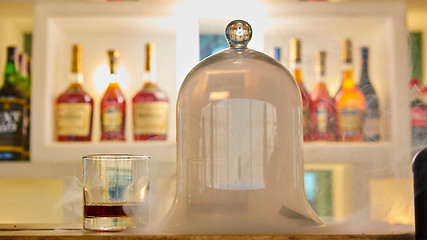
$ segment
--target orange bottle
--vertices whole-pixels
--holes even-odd
[[[365,109],[365,99],[364,95],[356,85],[355,85],[353,77],[352,60],[352,45],[351,40],[345,38],[342,42],[343,77],[342,84],[342,88],[338,93],[335,99],[337,114],[337,132],[339,141],[364,141],[363,128],[363,116]]]

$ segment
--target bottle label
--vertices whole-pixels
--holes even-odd
[[[136,103],[133,105],[134,119],[134,134],[161,134],[165,135],[167,132],[167,126],[169,105],[168,102],[162,102],[159,101],[155,102]]]
[[[362,126],[361,128],[362,120],[362,111],[361,111],[357,108],[350,106],[344,108],[339,110],[339,124],[340,134],[343,135],[352,135],[361,134]]]
[[[420,107],[412,107],[411,110],[411,121],[412,127],[427,127],[427,108],[423,106],[418,106]]]
[[[378,111],[374,110],[370,109],[372,110],[367,109],[364,116],[365,116],[364,119],[363,132],[366,138],[378,138],[379,136],[379,124],[380,116]]]
[[[123,113],[121,109],[119,107],[115,106],[108,106],[103,110],[101,118],[102,120],[102,130],[105,131],[111,132],[116,131],[122,131],[123,127]]]
[[[310,134],[309,121],[309,107],[307,106],[303,106],[303,132],[304,136],[308,136]]]
[[[90,135],[91,123],[91,115],[92,109],[91,104],[87,103],[61,103],[57,105],[56,112],[56,128],[58,136],[86,136]]]
[[[22,133],[23,129],[23,124],[25,100],[17,98],[0,98],[0,151],[5,152],[5,151],[12,152],[23,152],[23,137]]]
[[[322,133],[327,132],[328,128],[328,112],[325,106],[320,106],[317,108],[316,115],[317,124],[316,129],[317,131]]]

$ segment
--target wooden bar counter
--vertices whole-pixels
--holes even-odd
[[[352,235],[348,234],[342,235],[327,234],[323,235],[241,235],[153,235],[142,235],[131,230],[129,231],[106,233],[90,232],[85,230],[78,226],[32,225],[18,225],[4,224],[0,226],[0,240],[6,239],[27,240],[81,240],[85,239],[92,240],[104,239],[119,240],[146,240],[150,239],[157,240],[232,240],[244,240],[248,239],[261,240],[344,240],[348,239],[355,240],[415,240],[414,233],[396,234],[360,234]]]

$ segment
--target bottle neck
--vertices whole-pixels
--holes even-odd
[[[20,73],[23,78],[27,78],[28,76],[28,71],[27,58],[25,54],[24,55],[23,53],[22,58],[20,62],[21,70],[20,68]]]
[[[17,59],[16,48],[12,47],[9,47],[7,50],[7,60],[4,72],[4,80],[5,84],[15,84],[17,80],[17,70],[16,65]]]
[[[368,66],[367,59],[365,58],[363,58],[362,63],[362,68],[360,78],[360,83],[359,83],[360,85],[369,84],[370,80],[369,79],[368,70]]]
[[[343,79],[342,88],[345,89],[350,89],[354,87],[355,85],[353,77],[353,71],[351,63],[345,63],[343,69]]]
[[[326,76],[325,72],[319,71],[321,70],[316,70],[315,75],[315,83],[324,83],[326,78]]]
[[[83,82],[83,74],[80,72],[71,72],[69,76],[69,81],[70,85],[81,85]]]
[[[16,82],[17,74],[15,65],[14,61],[8,61],[5,68],[4,76],[4,80],[5,84],[15,84]]]
[[[293,75],[296,81],[299,85],[302,84],[303,78],[303,72],[301,68],[301,64],[299,63],[291,63],[290,68]]]
[[[143,80],[144,84],[146,83],[155,84],[157,82],[156,79],[156,75],[153,71],[149,70],[146,70],[143,74]]]

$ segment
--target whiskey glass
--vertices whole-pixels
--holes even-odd
[[[83,225],[84,229],[88,230],[105,232],[114,231],[120,231],[131,228],[136,228],[140,226],[145,226],[148,222],[149,179],[150,167],[150,157],[141,155],[119,154],[99,154],[97,155],[88,155],[83,157],[83,164],[84,168],[83,173],[84,180],[83,185],[84,216]]]

